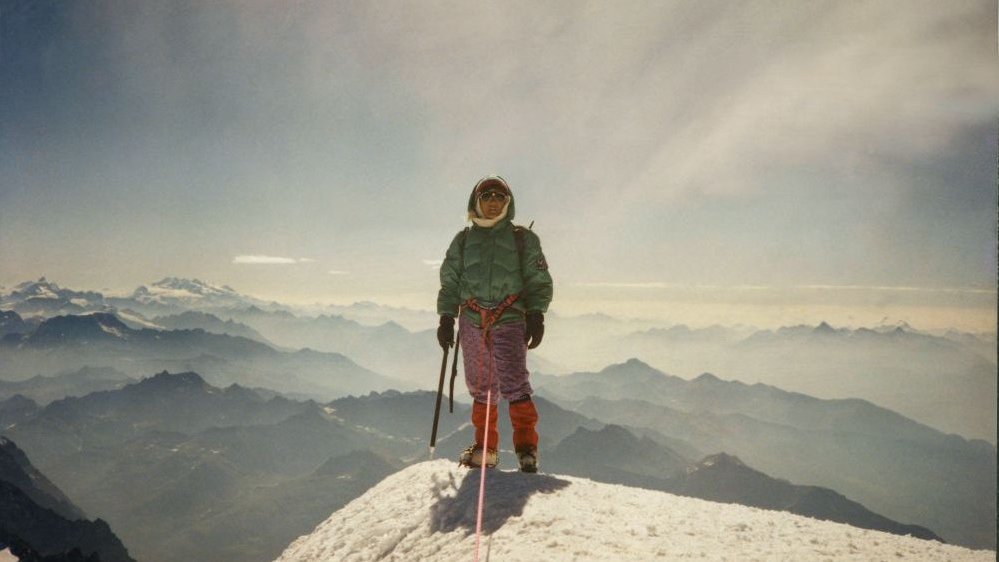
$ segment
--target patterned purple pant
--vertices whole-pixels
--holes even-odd
[[[526,325],[521,322],[513,322],[492,327],[492,402],[497,403],[500,396],[508,400],[518,400],[529,396],[534,392],[528,380],[529,373],[526,366],[526,358],[527,348],[524,340]],[[490,363],[482,330],[474,325],[463,313],[459,320],[459,334],[464,367],[465,379],[469,392],[476,402],[486,403]]]

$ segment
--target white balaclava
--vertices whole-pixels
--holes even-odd
[[[487,176],[478,181],[473,191],[469,203],[468,219],[478,226],[485,228],[490,228],[505,218],[512,203],[512,193],[506,181],[501,176]],[[508,198],[502,210],[498,216],[493,219],[484,219],[479,199],[479,195],[489,190],[498,191],[506,194]]]

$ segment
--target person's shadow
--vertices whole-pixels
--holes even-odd
[[[536,493],[550,493],[566,487],[571,482],[542,474],[530,474],[489,470],[486,475],[485,498],[482,527],[484,533],[491,534],[500,528],[512,517],[521,515],[529,498]],[[469,469],[459,488],[456,482],[454,473],[449,471],[447,480],[435,482],[437,502],[431,507],[431,532],[449,532],[463,527],[467,534],[475,533],[480,479],[480,469]]]

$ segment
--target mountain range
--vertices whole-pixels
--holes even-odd
[[[938,335],[920,332],[906,325],[848,329],[821,323],[816,326],[794,326],[771,330],[754,330],[716,326],[697,330],[683,326],[627,331],[627,324],[607,323],[605,329],[594,328],[594,322],[555,317],[550,323],[551,337],[573,342],[571,346],[541,347],[546,358],[559,365],[588,363],[594,370],[635,357],[672,374],[690,379],[706,372],[752,384],[758,382],[822,398],[862,398],[943,431],[996,442],[996,335],[959,334],[953,331]]]
[[[96,513],[109,522],[139,560],[261,560],[276,555],[290,540],[403,464],[398,460],[426,450],[424,446],[404,438],[380,434],[337,417],[334,407],[277,397],[266,398],[249,389],[233,385],[224,389],[212,386],[195,373],[159,374],[119,389],[55,401],[2,432],[22,444],[36,465],[88,513]]]
[[[749,467],[736,457],[724,453],[712,454],[695,463],[649,438],[639,438],[630,431],[615,425],[608,425],[596,432],[580,427],[574,434],[560,442],[546,457],[544,465],[547,471],[588,478],[597,481],[664,491],[708,500],[790,512],[824,520],[841,522],[857,527],[913,536],[929,540],[942,540],[935,533],[921,526],[901,524],[873,512],[829,488],[795,485],[785,480],[775,478]]]
[[[338,314],[309,317],[247,301],[225,307],[186,308],[182,299],[162,302],[148,298],[145,312],[113,307],[92,314],[22,316],[11,309],[2,316],[7,330],[0,343],[0,428],[24,447],[35,463],[82,507],[108,520],[129,546],[140,545],[142,557],[161,551],[204,557],[197,547],[210,543],[214,559],[241,559],[286,544],[305,522],[324,518],[323,496],[308,496],[309,483],[351,481],[355,487],[330,487],[331,501],[347,502],[383,476],[425,456],[434,394],[406,390],[435,386],[441,354],[431,330],[414,333],[392,322],[373,327]],[[725,490],[713,499],[802,512],[832,519],[844,513],[854,525],[939,536],[962,545],[995,548],[995,443],[952,436],[863,399],[821,399],[759,382],[750,384],[705,373],[691,379],[670,376],[644,362],[631,360],[596,372],[532,376],[541,423],[542,468],[609,482],[704,496]],[[983,396],[955,414],[957,398],[939,426],[952,427],[970,419],[980,427],[989,398],[979,375],[932,375],[934,361],[948,357],[978,373],[990,359],[971,334],[930,335],[902,326],[849,330],[824,324],[763,331],[741,328],[648,328],[636,339],[635,323],[594,315],[574,319],[555,316],[546,342],[553,354],[532,357],[532,371],[558,357],[559,342],[584,325],[588,333],[575,343],[583,353],[605,327],[624,349],[640,341],[654,357],[678,350],[676,362],[710,356],[744,358],[747,372],[778,362],[760,359],[777,350],[808,379],[817,373],[798,354],[816,353],[827,361],[823,372],[846,365],[847,372],[829,383],[879,393],[878,375],[860,376],[863,361],[885,361],[926,388],[896,387],[901,398],[929,392],[960,398],[976,387]],[[468,443],[467,406],[462,388],[454,415],[443,413],[437,455],[452,458]],[[272,500],[288,508],[290,516],[242,543],[233,540],[266,519]],[[509,420],[500,406],[501,466],[517,466],[509,446]],[[24,288],[30,299],[47,299],[62,288]],[[233,298],[228,289],[206,292],[198,304]],[[332,468],[367,462],[378,468],[367,474]],[[201,521],[216,539],[206,542],[190,521]],[[921,364],[909,367],[900,357],[907,353]],[[154,530],[171,529],[171,543]],[[381,376],[382,370],[410,381]],[[287,507],[294,497],[303,507]],[[310,342],[324,349],[303,349]]]
[[[15,311],[24,316],[49,316],[98,312],[112,312],[128,309],[147,316],[179,314],[189,310],[209,311],[237,307],[258,306],[264,308],[281,308],[281,305],[244,295],[227,286],[217,286],[199,280],[170,277],[137,288],[128,296],[112,296],[94,291],[77,291],[61,287],[43,277],[35,281],[28,281],[18,284],[8,294],[0,294],[0,308]]]
[[[543,346],[528,356],[532,372],[570,373],[583,367],[594,370],[635,357],[675,375],[691,378],[705,372],[750,383],[758,382],[822,398],[862,398],[940,430],[996,443],[996,334],[969,334],[951,330],[934,334],[922,332],[903,322],[869,328],[836,328],[827,323],[762,330],[744,326],[714,326],[697,329],[679,325],[665,327],[652,321],[620,320],[599,313],[570,317],[552,312],[546,322],[549,334]],[[407,382],[411,388],[432,389],[440,350],[434,344],[435,314],[365,303],[294,308],[244,295],[227,286],[217,286],[198,280],[169,277],[135,290],[129,297],[105,297],[95,292],[65,290],[43,279],[18,285],[10,294],[0,296],[0,307],[8,313],[24,309],[46,316],[86,311],[111,312],[132,329],[202,329],[210,333],[243,337],[288,350],[308,349],[344,355],[368,370]],[[211,379],[212,369],[203,361],[181,365],[145,366],[141,371],[195,369]],[[15,329],[27,334],[41,319],[33,314],[21,320],[35,325]]]
[[[98,368],[85,366],[75,371],[60,373],[53,376],[45,376],[37,375],[29,379],[17,381],[0,381],[0,400],[21,396],[43,405],[62,398],[74,396],[83,396],[97,391],[118,389],[136,380],[113,368]]]
[[[359,366],[344,355],[302,349],[294,352],[280,351],[268,345],[242,337],[210,333],[203,330],[132,330],[111,313],[92,313],[84,315],[55,316],[44,321],[32,333],[9,335],[0,342],[0,380],[20,381],[40,373],[59,373],[76,369],[86,365],[97,368],[112,368],[133,377],[161,370],[199,370],[213,382],[224,385],[236,383],[251,387],[263,387],[300,396],[329,399],[348,394],[407,387],[405,383],[378,374]]]
[[[401,393],[396,391],[342,398],[326,404],[261,395],[243,387],[216,388],[194,373],[161,373],[120,389],[52,402],[3,431],[9,438],[18,440],[37,465],[86,510],[109,522],[140,560],[210,559],[215,560],[263,560],[277,555],[286,544],[386,476],[414,461],[426,458],[429,425],[435,394],[427,392]],[[542,467],[552,466],[611,482],[682,491],[674,479],[696,464],[665,445],[561,408],[542,398],[536,399],[542,419]],[[442,413],[438,455],[454,458],[469,438],[467,405],[458,402],[454,414]],[[813,515],[836,519],[840,507],[857,505],[831,492],[838,501]],[[507,440],[511,432],[506,419],[499,429]],[[870,519],[883,520],[861,508],[860,512]],[[504,463],[516,464],[507,449]],[[725,501],[742,501],[733,494]],[[658,473],[669,478],[649,479]],[[777,503],[772,508],[794,507]]]
[[[722,453],[707,457],[674,478],[668,490],[681,495],[727,503],[733,503],[765,509],[785,511],[817,519],[846,523],[856,527],[929,540],[941,541],[940,537],[928,529],[915,525],[900,524],[880,515],[828,488],[795,485],[785,480],[775,479],[746,465],[736,457]]]
[[[197,311],[186,311],[179,314],[164,316],[157,316],[151,320],[161,330],[201,329],[207,332],[218,334],[224,334],[236,337],[241,337],[274,346],[275,345],[257,331],[250,327],[240,323],[229,320],[224,321],[213,314]]]
[[[375,371],[428,388],[432,386],[434,364],[439,362],[440,351],[433,333],[430,329],[414,333],[391,321],[375,326],[365,325],[338,315],[322,315],[312,318],[303,318],[285,311],[265,311],[255,306],[242,309],[234,309],[218,313],[233,322],[248,326],[257,331],[265,338],[277,345],[292,349],[307,348],[319,351],[342,354]]]
[[[16,312],[12,310],[0,310],[0,339],[10,334],[22,334],[34,330],[37,326],[38,321],[33,325],[27,322]]]
[[[727,452],[770,475],[794,482],[831,488],[892,519],[914,523],[934,530],[947,541],[990,548],[995,546],[996,447],[984,441],[969,441],[955,435],[947,435],[862,400],[823,400],[763,385],[722,380],[708,373],[691,381],[666,375],[637,359],[596,372],[556,377],[534,377],[538,393],[567,408],[605,422],[648,429],[692,444],[707,454]]]
[[[62,288],[43,277],[36,281],[23,282],[17,285],[6,295],[0,294],[0,308],[14,311],[26,316],[46,316],[101,311],[110,311],[110,305],[105,301],[103,295],[93,291],[77,291]]]
[[[85,514],[64,495],[62,491],[32,465],[28,457],[13,441],[0,436],[0,545],[11,545],[26,560],[25,553],[41,556],[57,556],[75,552],[79,559],[96,555],[100,560],[110,562],[134,562],[119,539],[103,520],[88,521]]]

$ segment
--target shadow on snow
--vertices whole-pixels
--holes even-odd
[[[512,517],[520,516],[529,498],[536,493],[546,494],[565,488],[571,482],[542,474],[529,474],[489,470],[486,475],[485,498],[482,528],[484,533],[491,534],[500,528]],[[437,501],[431,508],[431,532],[449,532],[463,527],[469,535],[475,532],[480,480],[480,470],[470,469],[458,487],[454,472],[449,472],[447,480],[434,478]]]

